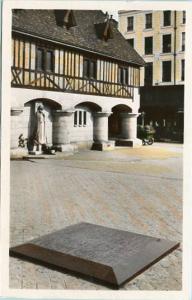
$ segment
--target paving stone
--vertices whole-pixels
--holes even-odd
[[[49,160],[42,160],[35,163],[27,161],[11,161],[11,224],[10,229],[11,247],[73,224],[83,221],[115,228],[172,240],[182,241],[182,145],[157,144],[152,146],[139,149],[128,149],[122,148],[106,153],[91,151],[81,152],[69,157],[61,157]],[[74,289],[106,289],[106,287],[66,274],[44,268],[44,273],[27,263],[11,257],[10,262],[10,288],[19,288]],[[181,284],[182,266],[181,261],[182,251],[176,251],[121,288],[125,290],[181,290]]]

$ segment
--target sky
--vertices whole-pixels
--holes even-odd
[[[117,20],[118,22],[118,11],[112,11],[108,10],[109,15],[113,15],[113,19]]]

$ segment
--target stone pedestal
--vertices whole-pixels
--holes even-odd
[[[36,156],[37,155],[38,156],[43,154],[43,151],[33,150],[35,151],[29,151],[29,155],[35,155]]]
[[[71,121],[71,116],[73,115],[74,111],[71,111],[57,110],[54,112],[53,125],[53,144],[55,148],[59,151],[63,152],[68,151],[73,151],[74,146],[71,144],[70,143],[70,127],[72,126]]]
[[[137,113],[121,113],[121,139],[118,139],[118,141],[116,141],[116,145],[123,146],[129,146],[134,147],[143,145],[141,140],[137,138],[137,117],[140,115]]]
[[[94,118],[94,123],[93,136],[94,142],[92,148],[92,150],[99,150],[101,151],[106,150],[110,150],[114,149],[114,141],[109,141],[108,138],[108,117],[110,116],[111,112],[97,112],[93,114]]]

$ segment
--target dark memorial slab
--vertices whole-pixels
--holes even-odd
[[[129,281],[144,271],[152,265],[174,250],[179,247],[179,243],[124,231],[86,223],[79,223],[33,240],[25,244],[14,247],[10,249],[10,255],[42,264],[48,267],[57,268],[64,271],[66,270],[94,278],[106,284],[112,285],[117,288],[126,281]]]

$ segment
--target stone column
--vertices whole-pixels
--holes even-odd
[[[93,150],[108,150],[114,148],[114,142],[108,140],[108,118],[111,114],[111,112],[97,112],[93,114],[94,120],[93,139],[94,139]]]
[[[108,117],[109,117],[111,113],[105,112],[96,112],[98,113],[94,113],[94,141],[99,142],[108,141]]]
[[[73,115],[74,111],[58,110],[57,109],[54,113],[53,120],[53,144],[57,149],[58,150],[62,152],[67,151],[71,151],[73,147],[72,146],[70,143],[70,129],[72,125],[71,120],[71,116]]]
[[[134,146],[138,146],[142,144],[142,141],[138,139],[137,138],[137,117],[140,115],[137,113],[121,113],[121,137],[120,141],[122,144],[122,145],[134,147]]]

